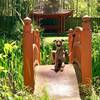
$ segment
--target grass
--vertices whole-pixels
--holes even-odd
[[[44,41],[46,44],[49,44],[54,43],[52,42],[56,39],[62,39],[66,41],[66,43],[68,39],[67,35],[66,37],[46,37],[45,36]]]

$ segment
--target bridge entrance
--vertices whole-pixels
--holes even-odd
[[[92,67],[91,60],[91,35],[90,18],[89,16],[84,16],[83,18],[82,27],[77,27],[74,29],[70,29],[69,32],[68,40],[69,52],[69,64],[65,66],[64,72],[58,72],[57,75],[54,71],[50,70],[55,65],[46,65],[46,67],[42,65],[34,67],[38,63],[40,63],[40,40],[39,31],[37,30],[32,29],[31,19],[29,18],[28,17],[24,19],[24,27],[23,42],[23,46],[24,64],[24,81],[25,85],[31,88],[31,90],[35,92],[38,86],[43,85],[46,80],[48,85],[47,88],[51,91],[49,91],[51,95],[55,96],[59,98],[65,97],[66,98],[68,96],[67,93],[68,88],[70,88],[69,90],[73,91],[72,92],[68,91],[68,93],[72,93],[71,96],[74,96],[73,93],[79,95],[78,91],[78,85],[77,81],[76,76],[77,75],[80,83],[81,81],[83,84],[87,84],[91,85],[91,65]],[[59,90],[63,92],[63,96],[60,94]],[[75,89],[76,87],[76,92],[74,91]],[[64,95],[65,91],[66,93],[66,95]],[[74,64],[75,66],[74,68],[73,66]],[[80,75],[81,73],[81,77],[79,77]],[[75,74],[75,73],[76,72],[78,74]],[[56,89],[56,93],[55,91]],[[57,91],[58,89],[58,93]],[[75,71],[74,69],[75,68]],[[61,89],[63,90],[60,90]]]

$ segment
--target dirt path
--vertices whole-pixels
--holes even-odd
[[[46,88],[48,92],[48,93],[50,96],[50,100],[80,100],[79,91],[78,84],[75,72],[73,66],[74,65],[68,64],[64,69],[64,70],[65,71],[56,73],[52,70],[50,70],[54,68],[54,65],[41,65],[36,67],[35,76],[35,91],[36,95],[38,93],[42,93],[43,88]]]

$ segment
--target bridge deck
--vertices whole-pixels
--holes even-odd
[[[48,93],[50,96],[50,100],[80,100],[79,91],[78,84],[75,72],[73,66],[74,65],[69,64],[67,65],[65,66],[67,67],[65,67],[63,72],[60,72],[56,73],[52,70],[50,69],[54,69],[54,65],[40,65],[35,68],[35,91],[36,95],[38,92],[39,94],[42,93],[43,88],[46,88]]]

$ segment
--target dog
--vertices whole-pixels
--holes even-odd
[[[54,71],[56,72],[61,71],[62,72],[65,66],[66,57],[67,53],[64,48],[63,45],[64,40],[62,39],[60,40],[54,40],[55,45],[56,47],[55,58],[55,62]]]

